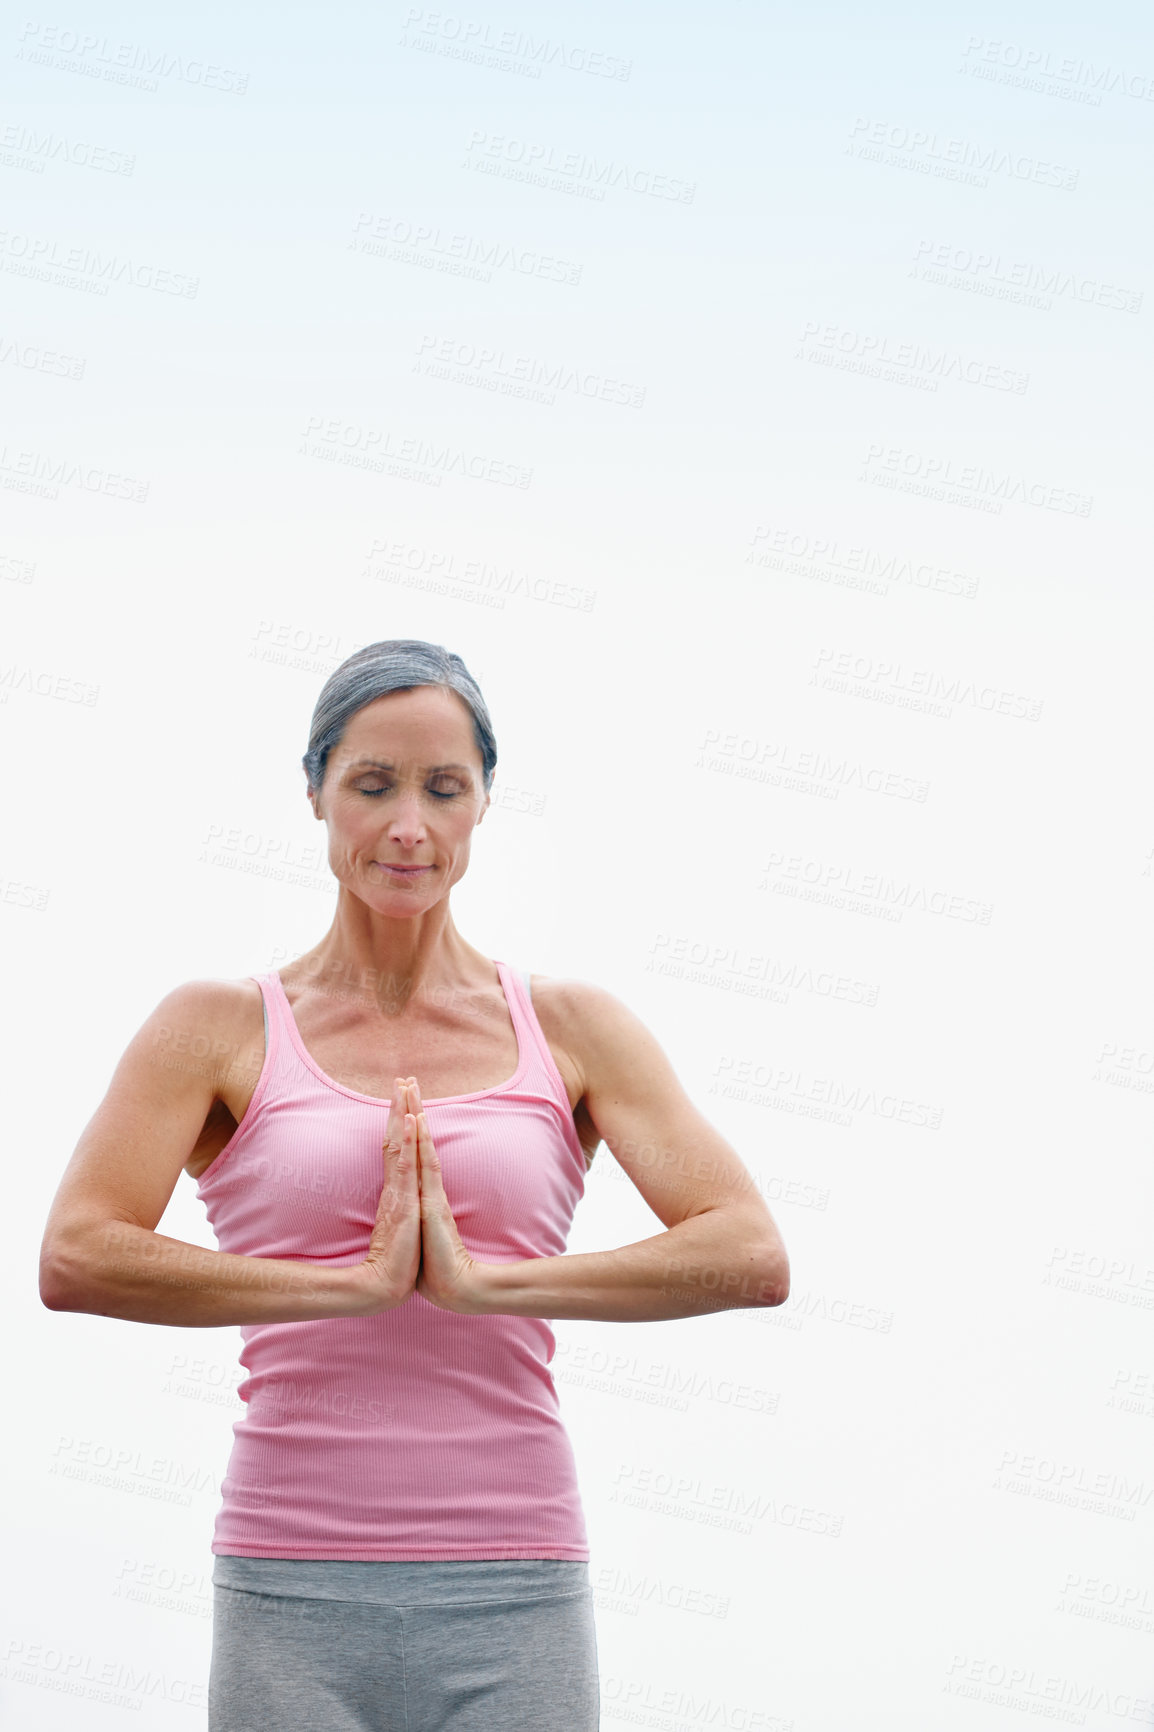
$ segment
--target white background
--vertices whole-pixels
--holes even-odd
[[[209,1540],[237,1402],[236,1330],[151,1327],[42,1309],[35,1288],[40,1232],[61,1172],[133,1031],[180,980],[261,972],[315,944],[335,904],[298,762],[325,677],[360,643],[411,635],[460,652],[487,695],[500,750],[493,804],[453,903],[459,929],[489,956],[605,985],[640,1015],[763,1188],[792,1258],[789,1304],[647,1325],[559,1321],[554,1366],[590,1525],[605,1727],[936,1730],[1154,1724],[1154,1378],[1149,1133],[1154,1047],[1150,1015],[1149,221],[1154,41],[1142,7],[519,7],[454,15],[413,6],[155,9],[93,4],[4,26],[2,599],[7,805],[0,910],[9,968],[8,1536],[0,1704],[20,1730],[202,1727],[211,1609]],[[571,1251],[611,1248],[660,1229],[603,1147],[574,1222]],[[181,1180],[162,1231],[211,1244],[191,1182]],[[117,1707],[99,1681],[133,1675]]]

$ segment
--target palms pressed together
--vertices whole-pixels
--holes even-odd
[[[365,1266],[372,1274],[386,1299],[381,1309],[404,1302],[414,1290],[432,1304],[451,1311],[467,1311],[479,1293],[480,1266],[464,1247],[444,1189],[439,1161],[428,1127],[415,1077],[395,1079],[383,1150],[385,1178]]]

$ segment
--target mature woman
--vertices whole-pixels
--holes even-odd
[[[303,768],[340,891],[332,927],[316,946],[285,969],[239,980],[190,982],[168,993],[132,1040],[62,1179],[43,1237],[40,1296],[48,1307],[186,1327],[240,1324],[246,1380],[213,1541],[215,1594],[209,1718],[211,1732],[586,1732],[599,1724],[597,1655],[585,1528],[572,1455],[550,1370],[553,1318],[647,1321],[785,1300],[789,1263],[774,1221],[738,1156],[689,1101],[654,1037],[614,996],[587,983],[526,975],[482,954],[457,932],[449,902],[489,803],[497,750],[486,704],[459,656],[419,640],[367,645],[331,674],[317,702]],[[563,1254],[594,1149],[603,1139],[667,1230],[618,1250]],[[198,1248],[155,1232],[182,1169],[194,1176],[221,1249]]]

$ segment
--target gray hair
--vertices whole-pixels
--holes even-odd
[[[384,640],[361,647],[330,674],[318,698],[311,722],[308,749],[301,759],[311,792],[321,791],[330,752],[340,742],[351,716],[366,704],[387,693],[434,685],[453,691],[467,704],[472,716],[475,741],[482,760],[484,792],[489,791],[497,758],[496,743],[488,710],[478,686],[459,655],[424,640]]]

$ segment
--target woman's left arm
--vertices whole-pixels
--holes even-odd
[[[549,986],[564,1020],[566,1050],[582,1076],[584,1102],[595,1129],[667,1230],[617,1249],[490,1264],[459,1255],[451,1287],[417,1284],[434,1302],[461,1313],[502,1313],[557,1319],[648,1321],[682,1318],[721,1309],[776,1306],[789,1295],[789,1260],[773,1216],[737,1153],[691,1102],[658,1042],[637,1016],[611,994],[586,982],[552,982]],[[454,1235],[434,1155],[422,1169],[426,1236]]]

